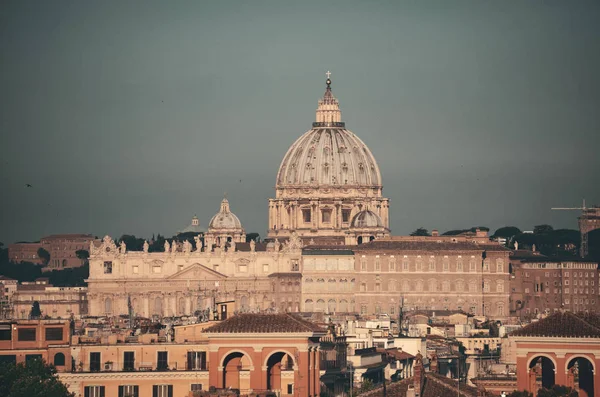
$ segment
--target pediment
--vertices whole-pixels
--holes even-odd
[[[223,274],[198,263],[196,263],[168,277],[167,279],[174,280],[198,280],[211,279],[209,280],[218,279],[225,279],[228,277]]]

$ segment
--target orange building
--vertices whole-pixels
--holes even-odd
[[[596,314],[575,314],[568,312],[559,312],[514,331],[510,336],[511,342],[516,344],[517,366],[517,389],[529,391],[536,395],[538,389],[542,387],[549,388],[554,385],[563,385],[575,388],[579,393],[579,397],[595,397],[600,396],[600,374],[598,370],[600,363],[600,317]]]
[[[195,391],[235,390],[242,394],[273,393],[278,396],[297,397],[316,397],[320,395],[322,376],[333,378],[332,387],[343,390],[343,375],[340,369],[345,367],[346,350],[345,337],[336,337],[332,329],[327,330],[298,316],[290,314],[248,314],[235,315],[221,322],[211,322],[173,327],[171,332],[150,333],[131,335],[131,331],[111,328],[87,328],[85,334],[70,336],[68,322],[41,320],[0,323],[0,362],[21,362],[31,359],[41,359],[56,365],[60,378],[77,397],[122,396],[150,396],[155,397],[186,396]]]
[[[55,365],[58,371],[65,371],[71,369],[70,342],[70,330],[68,321],[46,320],[25,320],[21,321],[0,322],[0,362],[19,363],[34,359],[42,359],[47,362]]]

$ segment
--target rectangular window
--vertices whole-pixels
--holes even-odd
[[[267,264],[263,264],[263,273],[268,273],[269,271],[269,265]]]
[[[16,364],[16,355],[0,355],[0,365],[4,364],[5,363],[12,364]]]
[[[429,271],[435,271],[436,269],[435,258],[431,257],[430,256],[429,263]]]
[[[173,397],[173,386],[171,385],[153,385],[153,392],[152,397]]]
[[[187,352],[187,370],[206,370],[206,352]]]
[[[408,271],[409,269],[409,260],[408,258],[404,258],[403,261],[403,271]]]
[[[324,209],[323,211],[322,209],[322,222],[325,223],[331,223],[331,218],[332,210],[328,209]]]
[[[105,397],[105,386],[85,386],[84,389],[84,397]]]
[[[203,390],[202,385],[203,384],[191,384],[191,391],[194,392],[198,391],[198,392]]]
[[[112,261],[105,261],[104,264],[104,274],[112,274]]]
[[[350,222],[350,218],[351,210],[349,209],[342,209],[342,222],[346,223]]]
[[[18,331],[18,341],[36,341],[36,329],[34,328],[19,328]]]
[[[287,384],[287,394],[288,394],[292,395],[294,393],[293,388],[293,384]]]
[[[367,269],[367,262],[366,258],[362,257],[364,258],[361,258],[361,270],[364,271]]]
[[[139,272],[139,266],[135,265],[133,267],[133,274],[138,274]]]
[[[395,271],[396,265],[395,259],[394,257],[390,257],[389,260],[389,271]]]
[[[12,333],[10,324],[6,325],[0,325],[0,340],[3,341],[8,341],[12,340]]]
[[[375,259],[375,269],[376,271],[380,271],[381,266],[380,265],[380,259],[381,258],[377,257]]]
[[[153,273],[161,273],[161,266],[153,266],[152,269]]]
[[[246,264],[240,264],[239,267],[239,272],[243,273],[247,273],[248,269]]]
[[[100,371],[101,367],[101,353],[99,352],[90,352],[90,361],[89,366],[90,366],[89,370],[92,372],[96,372]]]
[[[139,397],[139,386],[137,385],[119,385],[118,390],[118,397]]]
[[[132,371],[134,370],[135,362],[135,352],[124,352],[123,366],[123,370],[126,371]]]
[[[449,270],[449,260],[446,256],[444,259],[443,257],[443,270],[444,272],[448,272]]]
[[[457,272],[462,272],[463,270],[463,262],[461,258],[460,257],[457,261],[456,268],[457,266]]]
[[[42,355],[40,354],[28,354],[26,355],[25,356],[25,361],[27,362],[31,361],[36,360],[42,361]]]
[[[310,223],[311,221],[311,210],[309,209],[302,209],[303,222],[306,223]]]
[[[48,341],[59,341],[63,340],[63,328],[54,327],[52,328],[46,328],[45,331],[45,340]]]
[[[476,262],[474,258],[471,258],[469,262],[469,271],[471,272],[475,272],[476,270]]]
[[[168,352],[166,351],[160,351],[158,352],[157,353],[157,370],[164,370],[168,369]]]

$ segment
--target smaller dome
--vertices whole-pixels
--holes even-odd
[[[351,228],[376,228],[383,227],[383,223],[380,218],[377,214],[370,210],[363,210],[354,216],[351,222]]]
[[[209,229],[242,229],[241,223],[239,219],[235,214],[230,211],[228,199],[224,198],[221,203],[221,207],[219,212],[215,215],[214,215],[209,224]]]

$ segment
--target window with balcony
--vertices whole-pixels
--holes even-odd
[[[101,370],[101,353],[99,352],[90,352],[89,370],[92,372],[97,372]]]
[[[123,365],[123,370],[126,371],[132,371],[134,370],[135,362],[135,352],[124,352]]]
[[[173,385],[153,385],[153,392],[152,397],[173,397]]]
[[[160,351],[158,352],[157,353],[157,370],[167,370],[168,368],[168,352],[166,351]]]
[[[187,361],[186,370],[206,370],[206,352],[187,352]]]
[[[119,385],[118,388],[118,397],[139,397],[139,386],[137,385]]]
[[[105,386],[85,386],[84,389],[84,397],[105,397]]]

